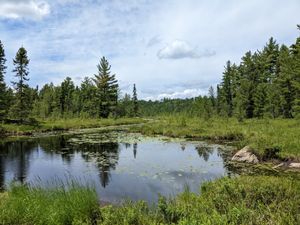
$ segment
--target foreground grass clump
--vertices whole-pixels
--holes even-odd
[[[294,119],[251,119],[240,122],[235,118],[212,118],[208,119],[196,118],[191,118],[183,116],[165,116],[156,120],[156,122],[148,123],[140,127],[133,128],[133,131],[140,131],[145,134],[149,135],[158,134],[176,137],[181,137],[196,138],[215,141],[233,141],[237,144],[239,148],[249,145],[262,157],[271,150],[279,150],[279,156],[283,158],[294,158],[300,160],[300,120]]]
[[[261,177],[241,177],[233,179],[225,178],[212,182],[207,183],[201,187],[202,195],[191,193],[187,191],[181,194],[172,200],[167,200],[162,197],[155,208],[150,208],[142,202],[136,203],[126,204],[121,207],[117,207],[107,206],[101,209],[101,219],[97,224],[185,224],[187,225],[200,224],[280,224],[285,225],[300,224],[300,181],[284,178],[260,176]]]
[[[41,225],[76,224],[91,224],[96,219],[98,207],[97,195],[93,189],[78,186],[74,185],[66,191],[66,187],[60,187],[53,189],[45,189],[37,187],[21,186],[12,186],[8,192],[0,195],[0,224],[8,224],[23,225],[28,224]]]
[[[67,225],[87,225],[98,224],[109,225],[122,224],[133,225],[168,224],[184,224],[188,225],[205,224],[230,224],[234,225],[243,224],[276,224],[289,225],[300,224],[300,180],[288,177],[260,176],[242,176],[237,178],[224,178],[204,184],[201,188],[201,194],[192,193],[187,190],[173,199],[167,199],[161,196],[157,205],[149,205],[143,201],[137,202],[129,202],[116,206],[108,205],[103,207],[99,206],[96,193],[92,189],[75,186],[68,189],[62,188],[49,189],[33,188],[26,186],[13,186],[8,192],[0,194],[0,224],[8,224],[25,225],[29,224],[44,225],[52,224]]]

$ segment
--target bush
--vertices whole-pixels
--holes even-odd
[[[281,148],[279,147],[273,147],[271,148],[266,148],[264,151],[263,156],[263,160],[277,159],[279,158],[279,154],[281,150]]]

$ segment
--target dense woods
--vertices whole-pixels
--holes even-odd
[[[6,72],[6,61],[4,47],[0,40],[0,119],[25,121],[29,118],[67,118],[71,117],[94,118],[150,116],[177,113],[206,118],[213,116],[236,117],[241,120],[245,118],[275,118],[279,117],[290,118],[297,117],[300,113],[300,36],[292,46],[280,45],[271,37],[263,49],[252,52],[246,52],[239,63],[226,62],[221,83],[216,88],[210,87],[207,95],[189,99],[165,99],[158,101],[150,101],[138,100],[136,87],[134,83],[132,94],[121,95],[116,77],[111,71],[111,67],[106,58],[102,57],[97,67],[97,73],[91,77],[85,77],[80,86],[76,86],[69,76],[60,85],[46,84],[41,88],[31,88],[27,83],[29,79],[29,61],[26,49],[21,47],[13,60],[15,80],[11,82],[13,89],[8,87],[4,80]]]

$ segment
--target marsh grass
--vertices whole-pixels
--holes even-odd
[[[300,180],[285,176],[278,177],[270,176],[241,176],[234,178],[224,178],[203,184],[199,193],[191,193],[187,187],[184,192],[173,198],[168,199],[160,195],[157,205],[149,205],[143,201],[133,202],[126,202],[121,205],[112,205],[100,206],[93,188],[79,186],[74,183],[71,187],[61,186],[54,188],[45,188],[20,185],[12,185],[8,191],[0,194],[0,224],[26,225],[30,224],[45,225],[51,224],[70,225],[83,225],[102,224],[107,225],[124,224],[133,225],[168,224],[183,224],[187,225],[200,224],[257,224],[261,225],[268,224],[291,225],[300,224]]]
[[[183,224],[187,225],[206,224],[257,224],[261,225],[266,224],[276,224],[289,225],[300,224],[300,181],[287,178],[283,178],[263,176],[251,177],[246,176],[232,179],[226,178],[204,184],[201,189],[201,194],[192,193],[187,190],[173,199],[167,199],[161,196],[156,207],[150,207],[142,202],[127,204],[120,207],[107,206],[101,209],[101,218],[97,224],[141,224],[145,225],[149,224]]]
[[[0,203],[0,224],[13,224],[17,225],[34,224],[38,225],[67,224],[91,224],[96,221],[98,210],[98,204],[97,195],[93,188],[85,187],[73,183],[71,187],[61,186],[54,188],[44,188],[36,186],[21,185],[13,184],[5,194],[0,195],[1,202]]]

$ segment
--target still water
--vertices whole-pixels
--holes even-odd
[[[124,199],[143,200],[150,202],[156,202],[159,193],[168,197],[182,191],[187,185],[191,191],[198,192],[200,184],[205,181],[212,180],[230,174],[224,163],[224,150],[222,146],[216,145],[211,145],[201,142],[189,142],[177,139],[166,139],[162,137],[151,138],[136,134],[130,134],[123,132],[103,132],[96,131],[72,134],[44,137],[0,143],[0,186],[3,188],[13,181],[35,184],[46,186],[52,186],[62,182],[66,182],[71,179],[83,184],[94,185],[101,200],[107,202],[119,202]]]

